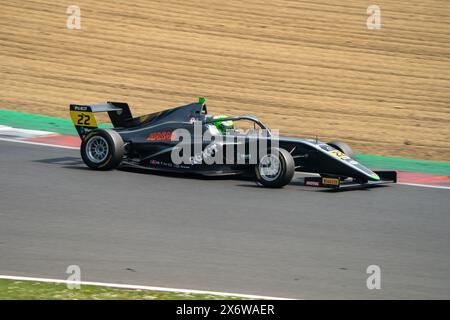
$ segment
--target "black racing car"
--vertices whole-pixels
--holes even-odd
[[[155,170],[197,173],[207,175],[252,174],[264,187],[281,187],[291,182],[295,171],[320,174],[320,176],[305,178],[305,185],[341,188],[345,186],[371,186],[377,184],[396,181],[396,173],[385,171],[373,172],[355,160],[351,148],[345,143],[338,141],[326,143],[317,140],[288,137],[280,137],[274,134],[256,117],[248,115],[229,117],[215,117],[209,114],[204,99],[200,98],[198,102],[134,118],[127,103],[111,102],[99,105],[70,105],[70,115],[82,140],[81,149],[82,159],[88,167],[98,170],[109,170],[124,165]],[[97,112],[107,112],[113,125],[112,129],[99,129],[93,114]]]

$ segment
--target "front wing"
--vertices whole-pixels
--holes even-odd
[[[374,171],[381,179],[377,181],[361,181],[353,180],[342,180],[338,177],[308,177],[304,178],[304,185],[306,186],[321,187],[330,188],[337,191],[339,190],[360,189],[386,184],[393,183],[397,183],[397,171]]]

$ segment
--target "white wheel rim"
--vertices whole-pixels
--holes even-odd
[[[100,136],[95,136],[92,138],[88,140],[86,147],[86,152],[89,160],[95,163],[100,163],[104,161],[107,157],[109,152],[109,147],[107,142],[106,139]]]
[[[259,172],[262,178],[267,181],[273,181],[277,179],[280,175],[281,173],[281,163],[279,157],[271,154],[268,154],[263,157],[260,161],[258,165],[259,169]]]

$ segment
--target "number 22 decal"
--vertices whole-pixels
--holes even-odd
[[[78,119],[77,124],[82,125],[89,125],[90,121],[90,115],[83,114],[79,114],[78,117]]]

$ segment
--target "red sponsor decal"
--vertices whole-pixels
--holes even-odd
[[[164,132],[154,132],[150,133],[146,140],[155,141],[168,141],[172,140],[172,136],[173,132],[171,131],[168,131]]]

